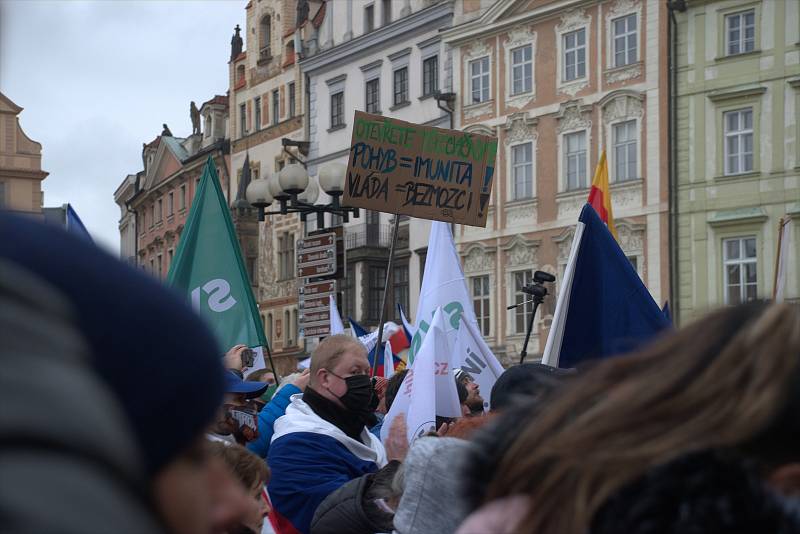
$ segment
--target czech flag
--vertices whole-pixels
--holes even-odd
[[[588,199],[588,203],[594,208],[600,218],[606,225],[613,236],[617,240],[617,235],[615,227],[610,194],[609,177],[606,153],[603,149],[597,165]]]
[[[397,355],[400,351],[409,348],[408,340],[403,329],[394,323],[390,321],[384,324],[384,339],[391,343],[393,354],[393,363],[396,371],[399,365],[404,365],[404,361]],[[370,333],[366,329],[349,317],[348,318],[354,335],[360,339],[365,339]],[[384,358],[382,354],[378,361],[376,372],[376,376],[385,376],[384,369]],[[374,361],[376,349],[378,345],[376,344],[370,348],[368,355],[370,366],[374,366]],[[374,331],[373,336],[378,335]]]
[[[561,283],[554,315],[542,360],[547,365],[565,368],[575,367],[583,362],[623,354],[635,349],[653,338],[661,331],[670,327],[670,322],[654,300],[618,244],[590,205],[586,204],[582,210],[576,227],[569,258]]]

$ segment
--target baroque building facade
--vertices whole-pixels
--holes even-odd
[[[115,192],[115,201],[120,208],[121,258],[137,265],[154,276],[162,279],[166,277],[199,184],[203,168],[209,156],[213,158],[224,195],[230,199],[229,146],[227,135],[228,100],[225,96],[218,95],[201,105],[199,113],[205,120],[205,130],[183,138],[174,136],[165,124],[162,133],[149,143],[144,144],[142,150],[143,171],[127,175]]]
[[[452,50],[457,125],[462,130],[495,136],[499,139],[495,181],[486,228],[457,227],[456,236],[476,314],[484,335],[499,356],[511,362],[521,349],[532,305],[526,304],[510,311],[505,307],[529,300],[521,288],[530,283],[535,269],[554,273],[558,279],[536,317],[528,351],[532,358],[542,353],[580,210],[587,200],[593,173],[602,150],[607,151],[612,200],[619,243],[659,305],[669,297],[668,256],[668,198],[666,124],[667,117],[666,8],[659,0],[611,0],[601,1],[501,0],[456,3],[455,25],[441,37]]]
[[[0,209],[16,212],[41,216],[43,207],[42,182],[49,174],[41,169],[41,144],[32,140],[24,133],[19,122],[19,115],[23,109],[0,92]]]
[[[679,296],[675,312],[681,324],[719,306],[772,296],[780,218],[788,219],[790,241],[782,244],[788,257],[785,299],[796,301],[800,298],[800,155],[800,1],[710,1],[688,1],[686,11],[675,11],[677,64],[676,122],[677,140],[677,188],[675,202],[678,222],[673,269]]]
[[[242,36],[237,25],[232,41],[229,69],[230,80],[229,103],[231,114],[231,161],[232,191],[245,191],[247,183],[239,186],[243,176],[245,161],[249,161],[251,181],[278,173],[288,163],[302,162],[304,158],[303,148],[284,146],[284,140],[304,141],[305,85],[297,64],[296,43],[312,24],[307,15],[307,3],[294,0],[250,0],[245,7],[246,18]],[[305,353],[304,339],[299,335],[298,282],[295,270],[296,242],[303,237],[303,228],[297,214],[267,216],[264,222],[257,223],[257,240],[249,241],[242,251],[246,261],[256,274],[255,294],[266,336],[270,343],[279,373],[287,373],[295,370],[298,358]],[[231,196],[236,216],[253,222],[255,214],[242,198],[241,209],[234,205],[236,198]]]

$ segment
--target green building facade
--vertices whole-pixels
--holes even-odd
[[[800,301],[800,137],[800,0],[687,0],[685,12],[675,12],[676,80],[674,134],[677,190],[673,198],[677,231],[673,233],[673,311],[682,325],[713,308],[755,298],[770,298],[773,290],[779,222],[784,217],[789,217],[789,241],[783,244],[788,261],[785,300]]]

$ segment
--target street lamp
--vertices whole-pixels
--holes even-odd
[[[324,227],[324,214],[329,213],[340,216],[347,222],[351,213],[355,219],[359,217],[359,208],[342,207],[339,200],[344,191],[346,165],[335,162],[329,162],[321,167],[318,178],[319,186],[315,179],[310,177],[302,165],[294,163],[286,165],[279,173],[252,181],[247,188],[246,193],[247,201],[258,210],[259,221],[264,221],[266,215],[299,213],[304,223],[309,214],[316,213],[318,227]],[[320,188],[333,198],[331,204],[315,204],[319,196]],[[278,211],[265,211],[265,208],[276,202],[280,205]]]

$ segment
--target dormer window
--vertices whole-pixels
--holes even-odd
[[[205,126],[204,137],[207,138],[211,137],[211,136],[213,129],[213,116],[210,114],[205,117]]]
[[[259,24],[259,60],[269,60],[271,57],[270,45],[271,41],[271,18],[269,15],[265,15],[261,20]]]

